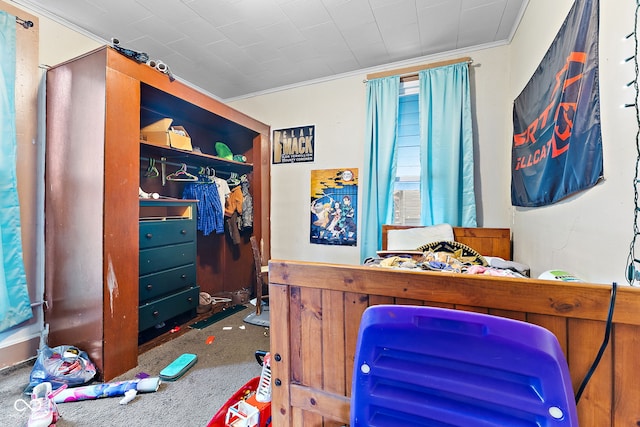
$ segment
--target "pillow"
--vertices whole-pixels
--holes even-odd
[[[387,235],[387,250],[414,250],[423,245],[436,241],[454,241],[453,227],[449,224],[439,224],[431,226],[412,228],[408,229],[388,230]]]

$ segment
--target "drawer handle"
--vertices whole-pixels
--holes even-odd
[[[153,286],[152,284],[147,284],[146,287],[147,290],[150,291],[152,290]]]
[[[187,301],[190,303],[193,301],[193,297],[189,297]]]
[[[186,235],[187,233],[188,232],[184,229],[182,229],[180,233],[183,235]]]
[[[182,279],[186,279],[187,275],[186,274],[182,274],[181,277]]]
[[[148,233],[144,236],[148,239],[151,239],[153,237],[152,233]]]
[[[159,311],[155,310],[155,312],[154,310],[152,314],[155,318],[156,317],[159,315]]]

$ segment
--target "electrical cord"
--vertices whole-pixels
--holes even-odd
[[[634,102],[625,104],[625,107],[634,107],[637,127],[635,140],[636,150],[636,155],[634,183],[634,206],[633,237],[630,244],[626,267],[626,279],[629,284],[633,286],[640,277],[640,270],[635,266],[640,263],[640,259],[636,258],[635,252],[637,239],[640,235],[639,219],[640,209],[640,198],[639,194],[640,176],[640,111],[639,104],[640,90],[639,83],[640,69],[637,55],[639,43],[636,31],[638,27],[638,13],[640,6],[640,2],[636,1],[635,17],[634,24],[634,31],[625,37],[628,39],[633,37],[635,46],[634,55],[626,59],[625,62],[630,62],[633,58],[634,68],[634,80],[627,84],[628,87],[633,86],[635,94]]]
[[[576,405],[577,405],[585,388],[596,369],[608,345],[612,326],[612,322],[617,290],[617,282],[613,282],[609,306],[609,310],[605,328],[605,335],[597,355],[582,382],[575,397]]]

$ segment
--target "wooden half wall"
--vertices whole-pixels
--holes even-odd
[[[594,360],[603,341],[613,285],[606,285],[426,272],[397,271],[381,268],[273,260],[269,263],[270,323],[272,365],[272,408],[273,424],[280,427],[341,426],[349,423],[349,415],[352,371],[358,328],[363,311],[370,305],[383,304],[426,305],[481,312],[525,321],[546,327],[557,336],[568,360],[574,390],[578,389]],[[613,324],[609,344],[578,405],[580,427],[624,427],[640,425],[640,390],[635,372],[640,348],[640,289],[623,285],[617,287]]]

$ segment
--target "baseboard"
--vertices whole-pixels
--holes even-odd
[[[0,352],[0,370],[3,370],[30,360],[35,359],[39,346],[40,337],[34,337],[32,338],[3,348]]]

